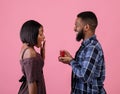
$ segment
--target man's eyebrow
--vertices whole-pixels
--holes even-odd
[[[75,22],[75,26],[76,25],[79,23]]]

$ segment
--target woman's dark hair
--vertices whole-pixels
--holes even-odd
[[[77,15],[77,17],[82,19],[85,23],[89,24],[92,31],[93,29],[93,32],[96,28],[98,24],[98,21],[96,16],[93,12],[89,11],[84,11],[86,12],[82,12]]]
[[[20,32],[20,38],[23,43],[27,43],[29,45],[27,46],[32,46],[37,45],[37,40],[39,32],[39,28],[43,26],[42,25],[36,21],[32,20],[28,20],[30,21],[26,21],[22,26]]]

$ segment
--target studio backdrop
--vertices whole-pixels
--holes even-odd
[[[86,11],[92,11],[97,15],[99,23],[97,28],[96,31],[97,38],[98,38],[103,48],[105,56],[106,72],[106,78],[104,84],[104,86],[108,94],[119,94],[120,90],[120,55],[120,29],[119,31],[120,23],[120,11],[119,13],[120,5],[120,1],[118,0],[0,0],[0,94],[17,94],[19,88],[21,84],[18,81],[19,79],[22,75],[21,69],[19,61],[19,55],[22,43],[21,43],[19,35],[20,29],[23,23],[28,20],[32,19],[37,21],[43,25],[46,39],[46,54],[44,70],[45,81],[46,83],[47,94],[70,94],[71,78],[71,67],[68,65],[62,64],[62,63],[58,61],[59,51],[64,49],[67,50],[74,56],[81,43],[82,42],[78,42],[74,39],[76,38],[76,34],[73,29],[75,25],[75,23],[76,15],[81,12]],[[40,50],[36,48],[38,51]]]

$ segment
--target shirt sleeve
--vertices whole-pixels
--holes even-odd
[[[27,62],[24,62],[24,65],[23,65],[25,73],[26,78],[28,83],[35,82],[33,81],[38,81],[39,79],[39,75],[41,74],[38,74],[39,69],[38,64],[38,62],[36,58],[31,58],[25,61]]]
[[[96,67],[96,65],[95,65],[97,61],[99,54],[97,49],[93,46],[89,47],[88,47],[85,52],[83,57],[82,58],[80,54],[79,57],[78,61],[72,60],[70,63],[70,64],[72,67],[72,69],[74,73],[77,77],[81,78],[82,81],[87,82],[91,81],[91,79],[94,75]]]

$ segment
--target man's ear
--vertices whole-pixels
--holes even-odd
[[[86,24],[84,27],[85,31],[88,31],[90,28],[89,24]]]

